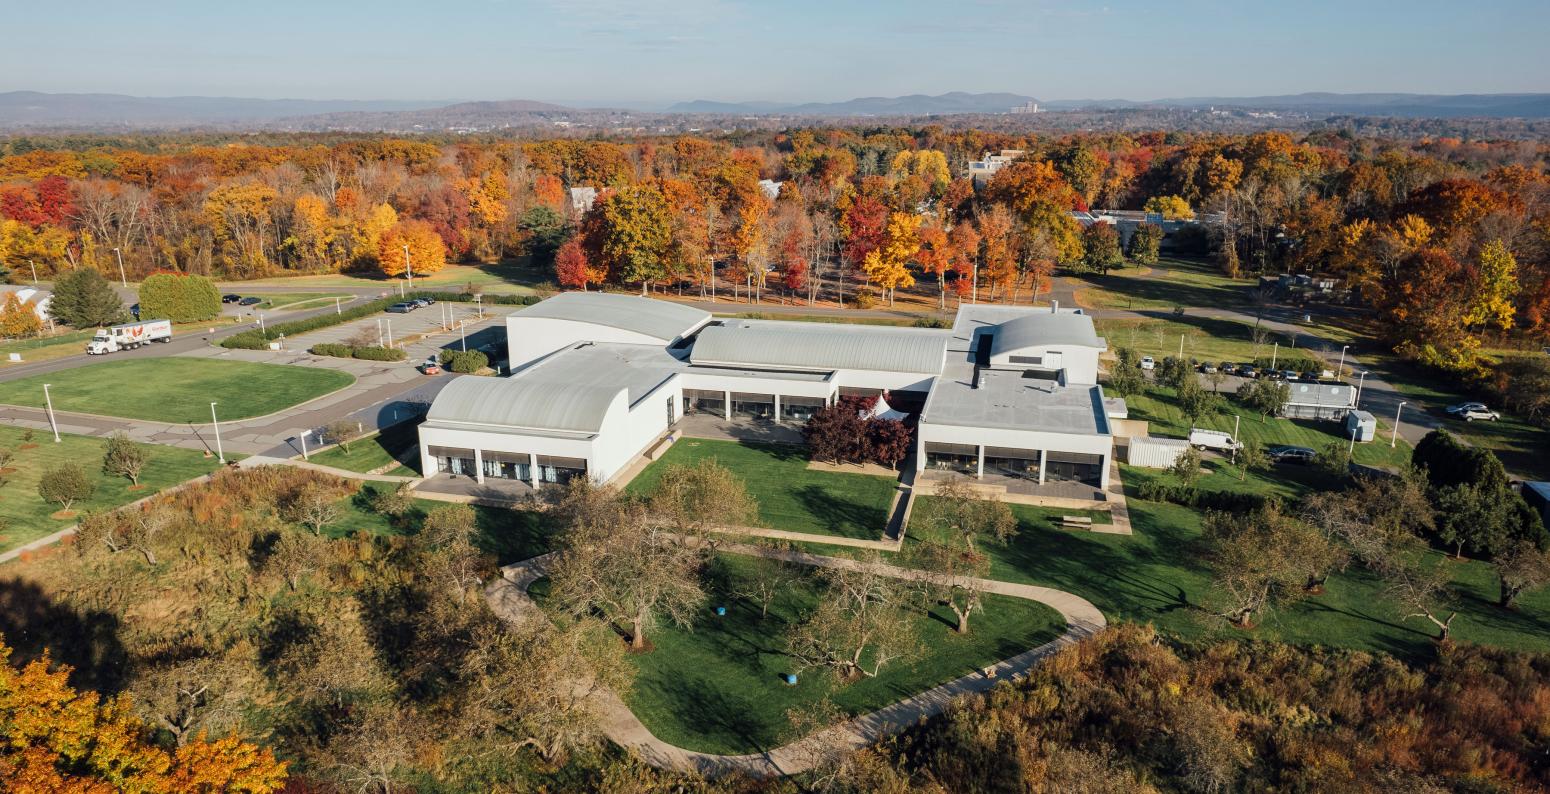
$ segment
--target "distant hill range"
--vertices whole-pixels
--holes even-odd
[[[699,100],[674,104],[666,112],[729,115],[855,116],[889,116],[1004,113],[1015,107],[1038,101],[1031,97],[1009,93],[979,93],[952,92],[934,96],[919,94],[895,97],[864,97],[841,102],[815,103],[727,102]]]
[[[1550,119],[1550,94],[1490,94],[1434,95],[1389,93],[1347,94],[1326,93],[1249,97],[1192,97],[1151,100],[1100,99],[1040,101],[1022,94],[953,92],[934,96],[865,97],[828,103],[731,102],[703,100],[678,103],[663,111],[571,107],[529,100],[450,103],[443,101],[279,100],[221,97],[138,97],[115,94],[54,94],[18,91],[0,94],[0,129],[99,128],[164,129],[195,128],[380,131],[490,130],[574,125],[579,128],[634,129],[651,124],[655,130],[676,123],[689,130],[707,122],[719,126],[737,126],[741,117],[763,118],[756,126],[785,123],[777,119],[1002,115],[1036,102],[1043,111],[1093,112],[1140,110],[1191,112],[1205,109],[1262,111],[1311,117],[1342,116],[1421,118]]]

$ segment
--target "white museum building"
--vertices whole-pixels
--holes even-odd
[[[891,408],[917,417],[916,468],[1038,482],[1072,480],[1107,489],[1114,446],[1105,399],[1097,383],[1098,357],[1106,346],[1086,314],[1049,307],[961,306],[951,329],[715,318],[705,311],[666,301],[607,293],[568,292],[511,313],[505,322],[512,374],[508,377],[459,376],[437,395],[419,432],[423,472],[520,481],[536,488],[582,475],[607,483],[674,430],[687,415],[706,414],[728,422],[798,427],[816,410],[848,395],[882,395]]]

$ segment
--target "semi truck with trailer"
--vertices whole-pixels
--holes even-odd
[[[85,348],[88,355],[99,355],[137,348],[152,342],[170,342],[172,337],[172,325],[170,320],[163,319],[127,323],[98,329]]]

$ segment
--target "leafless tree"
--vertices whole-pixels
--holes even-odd
[[[977,541],[983,538],[1004,544],[1018,532],[1017,520],[1007,505],[973,488],[967,478],[956,477],[936,486],[932,499],[922,505],[920,517],[925,525],[930,526],[947,536],[950,544],[964,547],[970,555],[978,552]]]
[[[825,573],[826,586],[816,607],[792,629],[788,637],[788,652],[802,667],[823,667],[833,670],[843,681],[862,676],[875,678],[888,663],[914,654],[918,648],[908,588],[904,583],[880,572],[880,556],[873,552],[858,568],[831,569]]]
[[[320,535],[323,527],[338,520],[343,515],[338,503],[339,496],[329,487],[317,482],[308,482],[287,499],[281,507],[281,514],[286,520],[301,524],[310,529],[314,535]]]
[[[1538,589],[1550,584],[1550,553],[1540,549],[1531,541],[1519,540],[1504,552],[1498,555],[1494,562],[1500,581],[1499,605],[1505,608],[1514,608],[1518,597],[1524,593]]]
[[[178,519],[177,513],[169,506],[162,504],[149,504],[141,508],[127,511],[123,517],[123,537],[127,541],[128,547],[140,552],[148,565],[158,564],[154,547],[160,535],[174,524]]]
[[[290,590],[295,591],[306,576],[320,569],[327,563],[328,541],[315,534],[308,534],[291,531],[281,532],[266,562],[266,567],[281,576],[286,582]]]

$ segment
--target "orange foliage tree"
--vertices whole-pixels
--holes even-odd
[[[0,639],[0,690],[0,777],[6,791],[21,794],[67,792],[86,794],[117,792],[227,792],[257,794],[279,791],[286,783],[286,762],[276,760],[270,751],[242,741],[233,736],[210,741],[203,734],[171,753],[151,741],[149,728],[134,715],[131,700],[126,695],[104,701],[96,692],[79,692],[68,685],[69,667],[49,671],[48,656],[17,669],[8,663],[12,651]]]
[[[408,246],[409,265],[415,275],[429,275],[444,269],[446,262],[446,250],[443,240],[429,223],[414,219],[401,221],[384,233],[378,241],[377,256],[381,271],[392,278],[406,273],[405,246]]]

